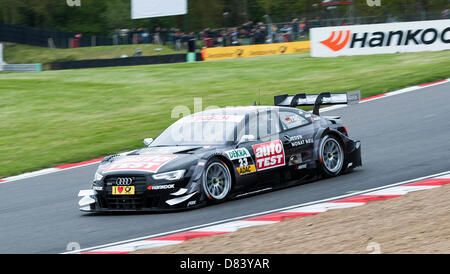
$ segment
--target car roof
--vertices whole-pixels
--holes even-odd
[[[223,108],[211,109],[196,113],[194,115],[202,116],[207,115],[225,115],[223,114],[232,115],[243,115],[256,112],[272,110],[295,109],[295,108],[284,107],[272,106],[238,106],[234,107],[227,107]]]

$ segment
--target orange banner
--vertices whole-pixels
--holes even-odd
[[[286,54],[291,54],[305,52],[309,52],[310,48],[310,41],[303,41],[299,42],[278,43],[272,44],[266,44],[243,46],[224,47],[210,48],[206,48],[202,50],[203,60],[207,61],[212,60],[230,59],[235,58],[247,57],[264,56]]]

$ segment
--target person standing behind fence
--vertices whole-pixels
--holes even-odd
[[[221,41],[221,46],[225,47],[228,46],[228,35],[226,30],[222,30],[220,35]]]
[[[231,34],[231,42],[232,46],[237,46],[241,45],[239,43],[239,33],[237,29],[238,28],[233,28],[233,30]]]
[[[305,18],[301,21],[300,26],[300,36],[302,37],[306,35],[308,31],[307,27],[308,29],[306,18]]]
[[[272,42],[274,43],[278,43],[278,26],[274,24],[272,27]]]
[[[149,42],[149,33],[148,29],[143,29],[141,35],[142,35],[143,43],[148,44]]]
[[[175,38],[174,36],[176,31],[175,28],[173,28],[173,27],[169,29],[168,34],[168,40],[173,46],[175,49]]]
[[[265,29],[263,27],[259,27],[261,28],[256,29],[254,37],[254,40],[255,44],[264,44],[266,39],[265,40],[266,36]]]
[[[188,35],[187,40],[188,38],[188,51],[191,52],[195,52],[196,50],[196,38],[194,33],[192,32]]]
[[[119,40],[120,35],[120,31],[119,29],[115,29],[114,31],[113,38],[113,45],[118,45],[120,42],[120,38]]]
[[[127,44],[128,38],[128,29],[121,29],[120,32],[120,42],[118,42],[122,45]]]
[[[189,36],[187,34],[183,33],[181,35],[181,39],[182,49],[184,50],[188,48]]]
[[[134,44],[135,40],[135,36],[136,30],[134,29],[132,29],[128,31],[128,44]]]
[[[298,39],[299,27],[299,23],[297,18],[294,18],[292,21],[291,26],[292,30],[292,34],[291,41],[296,41]]]
[[[182,34],[178,28],[175,34],[175,50],[177,51],[181,51],[182,49],[182,44],[181,40],[182,38]]]
[[[442,19],[450,19],[450,9],[445,9],[442,13]]]
[[[168,30],[165,28],[163,28],[160,33],[160,36],[162,44],[165,45],[168,39]]]
[[[160,36],[160,28],[158,27],[156,27],[153,34],[153,40],[154,44],[160,45],[162,44]]]
[[[291,27],[288,25],[284,25],[284,26],[281,30],[283,39],[282,37],[282,41],[284,42],[290,42],[290,38],[292,31]]]

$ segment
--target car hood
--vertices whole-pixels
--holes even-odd
[[[115,155],[107,157],[105,159],[100,165],[97,172],[104,176],[109,175],[132,174],[151,174],[160,173],[182,169],[189,169],[190,166],[197,164],[198,160],[206,153],[218,149],[217,147],[205,146],[165,146],[163,147],[150,147],[134,151],[125,155]]]

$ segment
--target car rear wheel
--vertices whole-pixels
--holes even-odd
[[[341,143],[337,138],[332,135],[327,135],[322,138],[319,149],[319,157],[322,170],[325,175],[330,176],[336,176],[340,174],[344,167],[345,157],[343,149]]]
[[[214,202],[221,202],[227,199],[230,192],[232,184],[232,180],[230,172],[226,164],[222,161],[218,159],[212,159],[207,165],[204,172],[203,177],[203,189],[208,199]]]

